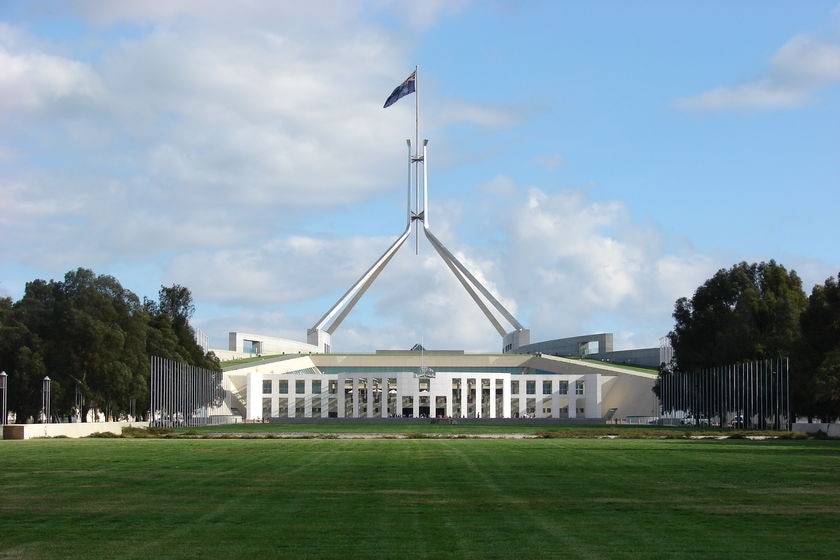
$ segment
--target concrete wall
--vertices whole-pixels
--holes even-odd
[[[659,402],[652,390],[656,380],[656,376],[648,375],[627,373],[629,374],[611,376],[605,380],[603,391],[603,402],[602,407],[605,414],[611,408],[617,409],[615,418],[624,418],[636,416],[647,417],[659,417]]]
[[[662,361],[660,347],[623,350],[613,350],[613,333],[600,333],[545,341],[523,345],[516,351],[522,353],[540,353],[550,355],[569,357],[581,357],[608,362],[653,368],[658,368]],[[582,346],[592,342],[597,343],[597,350],[589,353],[584,356],[582,352]]]
[[[318,347],[307,343],[293,340],[251,333],[235,332],[229,332],[229,345],[228,350],[232,352],[241,353],[245,353],[245,341],[250,341],[253,343],[258,343],[260,355],[301,354],[314,353],[318,353]]]
[[[220,361],[231,361],[235,360],[253,358],[253,354],[248,354],[248,353],[232,351],[224,349],[210,349]]]
[[[87,437],[94,433],[107,432],[119,435],[124,427],[148,428],[148,422],[126,422],[62,423],[38,424],[12,424],[3,426],[3,440],[9,440],[14,439],[18,440],[51,437],[63,437],[74,438]]]
[[[564,338],[532,343],[520,346],[516,351],[520,353],[539,353],[562,356],[581,357],[581,345],[593,342],[597,343],[597,353],[605,353],[613,351],[613,333],[600,333],[595,334]]]
[[[794,423],[792,427],[792,431],[795,432],[810,434],[815,434],[821,431],[830,437],[835,438],[840,438],[840,424],[836,423]]]
[[[617,364],[623,364],[657,369],[660,365],[660,347],[648,348],[615,351],[603,353],[590,354],[587,358],[611,362]]]
[[[530,343],[530,329],[520,329],[507,333],[503,338],[503,346],[502,351],[503,353],[514,352],[521,352],[520,348],[527,347]]]

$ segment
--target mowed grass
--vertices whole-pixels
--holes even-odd
[[[309,435],[313,437],[328,434],[375,434],[386,436],[466,437],[488,435],[518,435],[542,437],[568,437],[591,438],[614,436],[637,438],[645,437],[664,438],[681,438],[693,436],[736,436],[757,435],[794,437],[788,432],[734,430],[703,426],[665,426],[618,424],[582,424],[557,421],[523,421],[461,420],[454,424],[432,423],[428,420],[392,420],[352,421],[348,422],[299,421],[262,423],[243,423],[182,428],[174,429],[174,435],[214,436],[271,437],[282,437],[292,434],[298,436]]]
[[[516,558],[656,559],[661,558],[782,558],[835,559],[840,549],[840,441],[796,440],[545,439],[112,439],[0,441],[0,559],[102,558],[344,558]]]

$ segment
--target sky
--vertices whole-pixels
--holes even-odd
[[[160,287],[178,284],[191,289],[196,309],[192,324],[210,337],[210,347],[227,349],[227,332],[240,331],[299,340],[402,233],[406,222],[407,138],[414,138],[418,103],[420,137],[428,140],[429,226],[437,238],[540,340],[612,331],[616,349],[652,347],[673,328],[673,306],[724,267],[773,259],[801,276],[806,293],[840,271],[837,217],[840,206],[840,5],[837,0],[643,1],[312,0],[300,2],[174,0],[114,1],[0,0],[0,297],[22,298],[27,281],[56,279],[81,266],[114,277],[141,298],[156,299]],[[502,339],[424,238],[411,237],[332,336],[332,351],[353,352],[424,347],[498,353]],[[418,66],[418,91],[383,109],[385,98]]]

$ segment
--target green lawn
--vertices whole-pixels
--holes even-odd
[[[493,434],[517,434],[547,437],[573,437],[592,438],[614,436],[637,438],[647,437],[660,438],[682,438],[692,436],[745,436],[796,437],[788,432],[734,430],[726,428],[722,429],[713,427],[636,425],[624,424],[590,424],[560,421],[520,420],[458,420],[456,424],[434,423],[427,419],[413,419],[381,420],[372,420],[332,421],[280,421],[269,423],[243,423],[175,429],[175,435],[191,434],[199,436],[249,435],[266,437],[281,436],[291,434],[309,434],[314,437],[320,434],[370,433],[386,435],[422,435],[446,437],[473,436]]]
[[[97,558],[430,558],[585,558],[589,559],[742,558],[836,558],[840,543],[840,483],[840,442],[804,440],[541,439],[393,439],[354,440],[314,439],[109,439],[0,441],[0,559]]]

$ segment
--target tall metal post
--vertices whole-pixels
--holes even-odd
[[[790,392],[790,381],[789,358],[785,356],[784,361],[785,383],[785,402],[787,425],[787,429],[788,431],[792,430],[792,424],[794,420],[791,415]]]
[[[415,214],[419,219],[420,215],[419,200],[420,194],[419,192],[420,168],[418,164],[421,160],[418,152],[419,148],[419,139],[420,135],[419,130],[420,93],[419,88],[419,65],[416,65],[414,74],[415,78],[415,145],[415,153],[412,161],[415,165],[414,190],[415,188]],[[415,254],[419,254],[419,224],[415,224]]]
[[[49,423],[51,415],[50,407],[51,403],[51,379],[46,375],[42,384],[42,401],[43,423]]]
[[[407,189],[407,220],[406,227],[410,228],[412,218],[411,189],[412,185],[411,176],[412,166],[411,139],[406,139],[406,142],[408,150],[408,156],[407,160],[408,164]]]
[[[3,393],[0,396],[0,425],[5,425],[7,421],[7,379],[8,377],[5,371],[0,371],[0,393]]]

